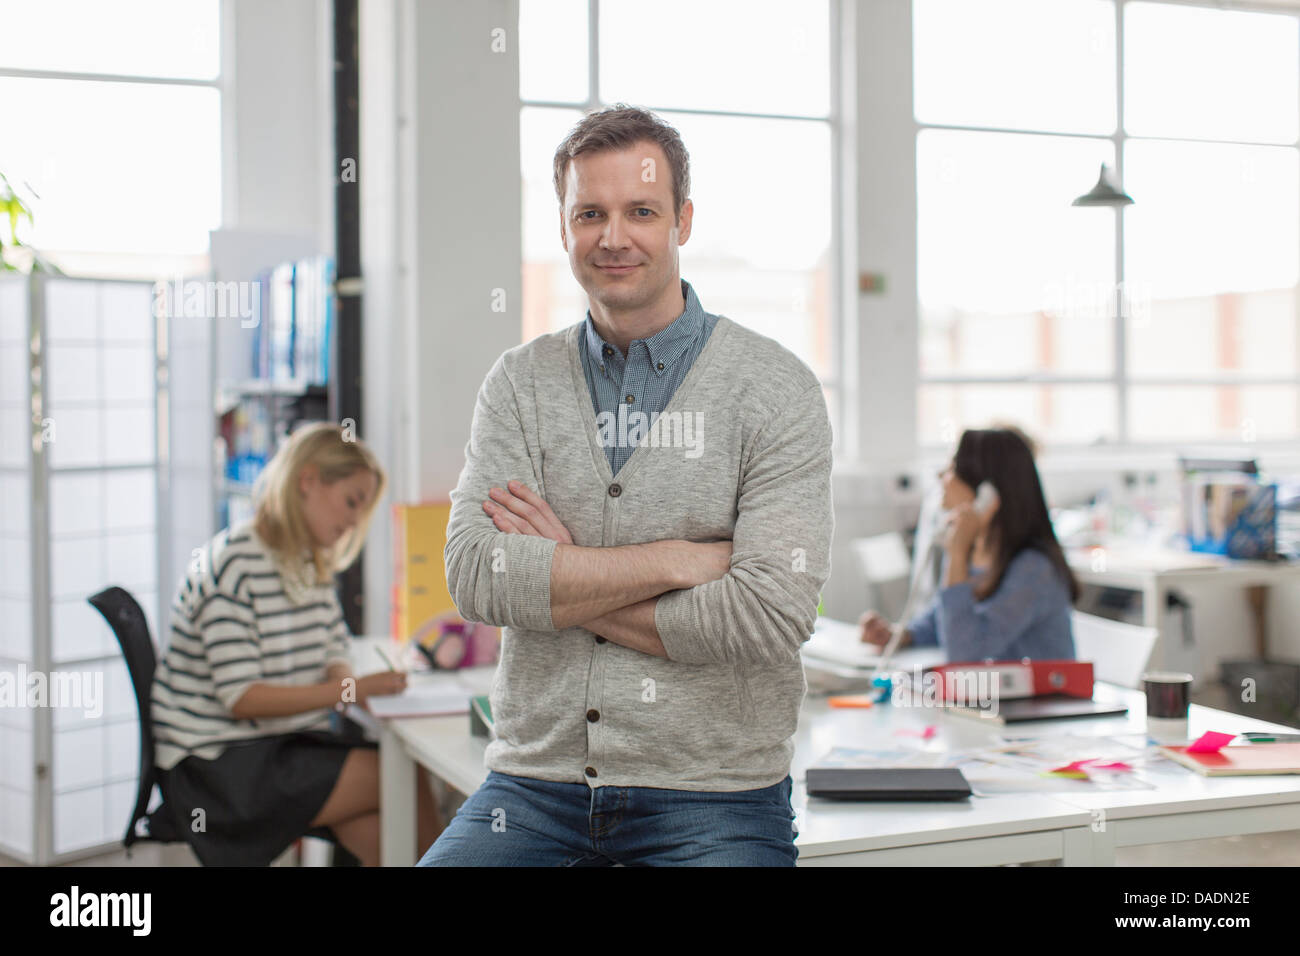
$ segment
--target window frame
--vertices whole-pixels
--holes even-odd
[[[853,359],[846,349],[846,327],[857,318],[848,314],[843,289],[843,241],[847,225],[843,185],[846,172],[842,158],[844,127],[841,77],[844,66],[839,40],[842,24],[841,0],[824,0],[828,8],[828,36],[830,101],[828,114],[823,118],[775,113],[686,108],[655,103],[639,104],[656,114],[665,112],[744,119],[782,120],[825,125],[829,128],[831,164],[831,226],[828,250],[829,266],[829,325],[831,360],[831,376],[819,379],[824,391],[834,397],[829,401],[834,436],[834,452],[853,452],[848,405],[850,395],[854,390],[851,363]],[[579,110],[585,113],[613,105],[599,98],[599,22],[600,0],[587,0],[587,95],[583,101],[542,100],[520,97],[519,110],[531,108]]]
[[[1208,435],[1199,438],[1134,441],[1130,436],[1129,419],[1130,391],[1135,388],[1234,385],[1253,386],[1284,385],[1294,388],[1296,405],[1300,406],[1300,369],[1291,376],[1238,374],[1170,376],[1135,376],[1129,373],[1126,308],[1113,308],[1113,363],[1111,375],[1039,372],[998,374],[926,373],[921,369],[919,349],[915,373],[917,392],[927,386],[1000,385],[1101,385],[1110,387],[1116,396],[1114,430],[1115,440],[1093,443],[1044,441],[1050,452],[1074,456],[1098,453],[1142,454],[1201,445],[1241,444],[1289,453],[1295,444],[1284,439],[1231,442]],[[1285,148],[1300,152],[1300,139],[1291,143],[1212,139],[1181,136],[1134,136],[1125,132],[1124,107],[1125,12],[1130,2],[1153,2],[1223,11],[1223,5],[1202,0],[1112,0],[1115,21],[1116,126],[1110,135],[987,126],[923,122],[914,116],[913,163],[920,134],[928,129],[1109,140],[1114,148],[1116,180],[1122,183],[1126,146],[1129,141],[1196,143]],[[1114,214],[1114,270],[1117,289],[1126,289],[1124,218],[1121,206]],[[1281,4],[1233,5],[1229,11],[1289,16],[1300,43],[1300,3]],[[918,401],[917,454],[926,459],[942,455],[951,445],[921,433]],[[920,300],[917,296],[918,338],[920,333]],[[1215,297],[1237,294],[1226,291]]]
[[[41,80],[139,84],[214,89],[218,94],[220,122],[219,138],[220,156],[220,203],[222,223],[234,221],[236,214],[236,158],[233,151],[235,116],[234,112],[233,79],[236,51],[235,47],[234,0],[217,0],[218,32],[218,67],[216,76],[210,79],[132,74],[0,67],[0,77]],[[95,249],[81,250],[42,247],[40,251],[71,274],[125,279],[207,271],[211,254],[145,254]]]

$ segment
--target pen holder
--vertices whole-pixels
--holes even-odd
[[[881,674],[873,678],[871,689],[869,692],[871,699],[876,703],[885,703],[890,701],[892,693],[892,680],[889,676]]]

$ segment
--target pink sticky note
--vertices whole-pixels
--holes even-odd
[[[906,736],[913,736],[928,740],[937,735],[937,726],[933,725],[928,725],[922,730],[916,730],[908,728],[903,728],[895,731],[895,735]]]
[[[1186,748],[1188,753],[1212,753],[1217,752],[1224,746],[1234,739],[1236,735],[1211,731],[1206,733]]]
[[[1123,771],[1131,771],[1133,767],[1123,762],[1114,762],[1103,764],[1095,764],[1088,769],[1100,770]]]

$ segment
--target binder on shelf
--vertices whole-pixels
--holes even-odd
[[[406,641],[423,624],[439,614],[457,611],[447,588],[443,554],[446,543],[446,532],[451,506],[449,502],[393,506],[394,534],[394,584],[391,633],[400,641]]]
[[[295,382],[304,385],[326,385],[329,378],[329,352],[334,316],[333,287],[335,271],[332,260],[324,255],[278,265],[257,275],[260,290],[257,327],[251,343],[249,378],[275,383]]]
[[[233,382],[217,383],[222,403],[217,427],[227,449],[221,477],[241,487],[252,485],[295,422],[325,417],[328,399],[329,351],[334,310],[333,299],[334,266],[330,257],[319,255],[276,265],[257,274],[256,327],[252,330],[247,364]],[[231,524],[235,510],[246,505],[230,499],[244,497],[229,485],[218,485],[218,521]]]

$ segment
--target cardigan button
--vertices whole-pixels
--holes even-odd
[[[585,768],[585,775],[590,778],[594,778],[597,776],[597,772],[594,768],[589,766]]]
[[[621,495],[622,491],[621,485],[617,483],[614,483],[609,486],[608,491],[609,496],[616,498]]]
[[[586,714],[586,718],[588,722],[593,723],[597,722],[601,717],[597,709],[589,709]]]

